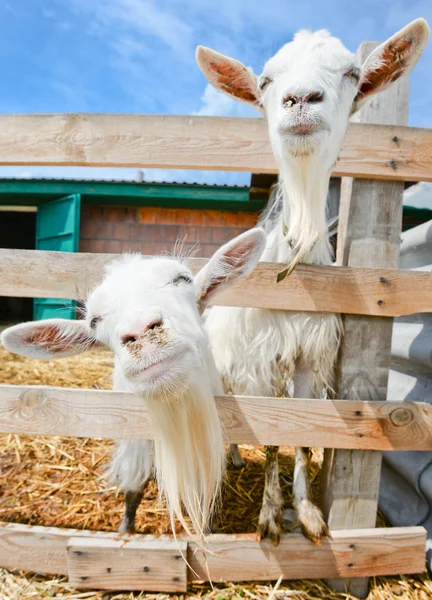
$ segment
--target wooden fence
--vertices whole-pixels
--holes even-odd
[[[423,403],[402,403],[386,401],[392,317],[432,310],[432,273],[398,271],[398,242],[401,218],[403,181],[432,181],[432,131],[405,127],[408,85],[405,79],[362,113],[362,123],[351,124],[335,174],[357,178],[343,179],[338,254],[341,267],[301,266],[281,284],[276,284],[277,265],[261,264],[240,288],[230,290],[216,300],[220,304],[300,311],[345,313],[345,333],[339,368],[339,400],[218,397],[218,407],[230,442],[326,447],[323,503],[333,536],[318,547],[298,534],[284,535],[278,549],[249,535],[210,536],[209,571],[213,580],[265,580],[283,578],[334,578],[333,585],[365,596],[365,576],[423,572],[425,564],[425,529],[418,527],[375,529],[381,450],[432,450],[432,407]],[[0,164],[81,165],[190,168],[274,172],[275,167],[264,120],[197,117],[116,115],[20,115],[0,117]],[[185,592],[188,581],[207,579],[203,555],[193,540],[110,534],[2,523],[0,527],[0,565],[9,568],[70,575],[70,582],[80,588],[137,589]],[[121,438],[152,438],[144,401],[124,393],[28,386],[0,386],[0,431],[26,434]],[[113,256],[0,249],[0,296],[80,298],[101,279],[103,267]],[[355,381],[368,377],[368,397],[357,399]],[[194,259],[192,268],[198,268],[204,260]]]

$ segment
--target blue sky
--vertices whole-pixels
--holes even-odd
[[[0,97],[0,113],[86,112],[158,113],[244,116],[259,116],[251,107],[233,101],[209,87],[195,63],[195,47],[204,44],[239,59],[259,73],[266,61],[301,28],[327,28],[354,52],[362,40],[384,40],[415,17],[423,16],[432,24],[432,0],[386,1],[288,0],[40,0],[12,0],[0,3],[2,93]],[[412,74],[409,125],[432,127],[432,40]],[[2,167],[0,177],[11,175],[85,177],[133,178],[136,170],[118,169],[85,169]],[[248,174],[146,170],[145,179],[247,183]]]

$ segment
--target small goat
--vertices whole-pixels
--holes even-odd
[[[74,321],[55,319],[25,323],[6,329],[1,336],[1,341],[6,348],[18,354],[43,359],[59,358],[77,354],[100,345],[107,345],[115,354],[114,389],[134,393],[146,400],[155,435],[155,442],[126,440],[119,442],[109,472],[111,477],[125,492],[125,511],[121,532],[133,532],[136,511],[142,498],[144,485],[154,469],[160,493],[165,499],[172,523],[178,518],[188,533],[203,534],[208,524],[218,493],[224,470],[224,445],[221,425],[214,400],[214,394],[222,394],[222,387],[200,316],[210,298],[252,271],[264,249],[266,236],[262,229],[255,228],[239,236],[219,249],[195,277],[182,260],[161,257],[145,258],[139,255],[127,255],[107,266],[103,281],[87,298],[85,320]],[[192,529],[185,522],[184,515],[189,517]]]
[[[326,207],[329,179],[342,145],[350,115],[374,94],[387,88],[416,64],[428,39],[429,29],[424,19],[416,19],[372,52],[363,65],[341,42],[326,31],[301,31],[268,61],[259,77],[238,61],[203,47],[197,48],[197,62],[210,83],[233,98],[249,103],[265,114],[272,146],[280,172],[279,183],[266,211],[259,223],[268,233],[267,246],[260,260],[294,265],[300,260],[306,263],[328,265],[332,264],[332,254],[327,232]],[[331,391],[334,367],[341,331],[341,320],[339,315],[294,313],[247,308],[214,307],[210,312],[206,324],[216,363],[228,393],[264,396],[287,396],[292,382],[294,397],[319,397]],[[296,448],[293,497],[299,520],[306,535],[317,543],[327,531],[321,512],[312,502],[305,449]],[[262,509],[259,520],[259,538],[268,535],[275,545],[279,543],[283,506],[278,475],[277,448],[269,446],[266,450],[266,475]],[[241,465],[241,459],[237,447],[232,447],[233,464]]]

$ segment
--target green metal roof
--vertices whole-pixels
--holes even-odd
[[[131,181],[77,180],[42,179],[0,179],[0,205],[23,206],[36,206],[42,203],[72,194],[80,194],[82,204],[95,204],[125,206],[154,206],[170,208],[187,208],[212,209],[253,212],[262,210],[268,200],[264,192],[261,199],[255,193],[251,201],[249,187],[220,186],[180,183],[135,182]],[[404,224],[404,229],[409,228],[417,221],[422,222],[432,218],[432,210],[404,206],[404,219],[414,222]]]
[[[215,186],[192,184],[142,182],[103,181],[31,179],[0,179],[0,205],[11,205],[36,206],[41,203],[71,194],[80,194],[82,204],[96,204],[130,206],[159,206],[171,208],[194,208],[245,211],[251,212],[261,210],[268,199],[249,200],[249,188],[242,187]]]

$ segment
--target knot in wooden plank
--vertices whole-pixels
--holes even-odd
[[[30,389],[26,391],[20,395],[19,400],[19,407],[23,409],[30,409],[39,408],[44,405],[47,401],[47,397],[43,390]]]
[[[397,408],[391,412],[390,417],[393,424],[397,426],[405,426],[412,422],[414,417],[412,410],[406,407],[400,407],[402,408]]]

